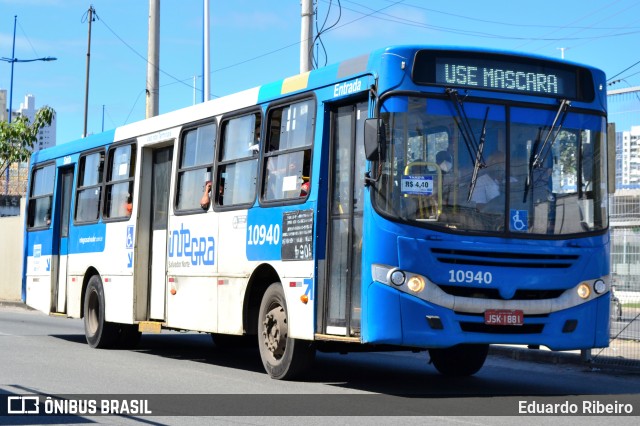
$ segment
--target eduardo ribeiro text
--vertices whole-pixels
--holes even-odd
[[[534,401],[519,401],[518,410],[518,414],[577,414],[581,415],[598,414],[632,414],[634,410],[632,404],[626,403],[620,403],[616,401],[608,403],[604,403],[596,400],[587,400],[580,403],[575,403],[567,401],[559,403],[545,403]]]

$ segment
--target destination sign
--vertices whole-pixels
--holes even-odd
[[[439,51],[421,51],[417,53],[413,71],[413,79],[419,84],[435,84],[450,87],[460,87],[499,91],[573,99],[590,100],[593,96],[593,84],[588,71],[584,68],[540,59],[540,60],[507,55],[487,54]]]

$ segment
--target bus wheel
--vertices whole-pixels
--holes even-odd
[[[116,324],[105,322],[105,306],[103,285],[99,276],[95,275],[90,278],[87,286],[84,303],[84,323],[86,340],[90,347],[95,348],[108,348],[113,346],[116,342],[119,336],[119,330]]]
[[[460,377],[465,376],[470,376],[478,372],[482,367],[488,354],[489,345],[477,344],[462,344],[447,348],[439,348],[429,349],[430,361],[441,374]]]
[[[312,342],[308,341],[290,338],[288,334],[288,316],[284,293],[280,283],[275,283],[269,286],[262,299],[259,313],[258,326],[258,340],[261,359],[265,369],[272,378],[285,380],[295,378],[307,370],[313,362],[315,355],[315,349]]]

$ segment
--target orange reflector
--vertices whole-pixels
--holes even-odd
[[[172,294],[170,295],[175,295],[177,292],[175,288],[171,288],[170,293]]]
[[[308,295],[304,294],[305,295],[300,296],[300,300],[305,304],[307,304],[309,300],[309,299]]]

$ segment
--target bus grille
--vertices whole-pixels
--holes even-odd
[[[532,254],[504,252],[479,251],[452,249],[436,248],[432,248],[431,251],[439,262],[447,264],[500,267],[533,268],[565,269],[571,267],[578,259],[579,255],[555,254]]]
[[[500,294],[497,288],[477,288],[443,285],[438,286],[446,293],[453,296],[475,298],[501,300],[499,299],[506,300]],[[514,295],[510,300],[533,300],[554,299],[560,296],[565,290],[540,290],[522,289],[516,291]]]

